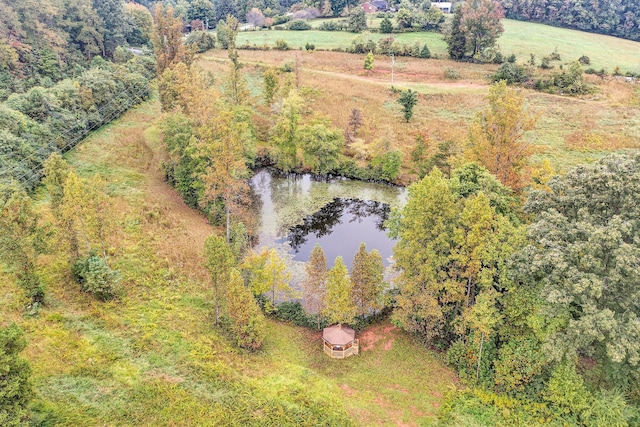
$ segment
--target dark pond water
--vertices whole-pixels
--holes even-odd
[[[388,217],[391,206],[401,206],[406,200],[406,189],[386,185],[341,179],[329,180],[317,179],[310,175],[295,175],[277,174],[263,169],[252,178],[251,187],[259,200],[260,222],[258,246],[276,247],[292,261],[306,262],[316,242],[322,246],[330,267],[337,256],[342,256],[349,268],[361,241],[366,244],[368,250],[377,249],[381,254],[385,264],[389,265],[393,247],[395,242],[387,236],[384,222]]]

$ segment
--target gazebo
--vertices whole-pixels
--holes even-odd
[[[323,347],[326,354],[332,358],[342,359],[352,355],[357,355],[359,352],[359,346],[358,339],[355,338],[355,330],[346,325],[336,324],[323,329]]]

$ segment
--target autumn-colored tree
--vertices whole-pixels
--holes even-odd
[[[205,187],[200,203],[204,209],[208,204],[221,200],[224,204],[226,223],[226,241],[230,242],[231,216],[234,211],[238,211],[245,199],[249,189],[245,179],[248,171],[244,156],[244,141],[248,139],[246,124],[237,120],[233,110],[222,110],[200,129],[201,138],[196,144],[198,156],[207,162],[204,170],[199,172],[204,183]]]
[[[329,271],[328,275],[326,289],[325,306],[323,313],[331,323],[346,324],[351,324],[356,316],[357,309],[353,301],[352,290],[352,286],[343,260],[340,256],[335,259],[333,268]]]
[[[471,57],[474,57],[485,49],[494,46],[498,37],[505,31],[500,21],[504,16],[504,11],[500,3],[495,0],[467,0],[460,5],[462,17],[460,24],[461,29],[464,33],[467,45],[466,50]]]
[[[169,7],[165,10],[161,3],[155,6],[155,13],[154,17],[155,23],[153,38],[154,51],[156,56],[157,74],[159,76],[167,69],[180,62],[182,62],[189,66],[192,60],[192,53],[186,49],[182,41],[182,19],[174,15],[174,9]]]
[[[276,302],[277,296],[283,295],[290,296],[292,292],[289,282],[291,275],[287,268],[285,261],[275,248],[264,248],[258,253],[252,252],[244,259],[243,268],[248,272],[249,280],[249,287],[255,296],[270,294],[270,299],[265,306],[265,311],[269,313],[276,310]]]
[[[303,282],[303,295],[304,307],[307,312],[316,316],[318,329],[320,329],[320,322],[322,313],[325,307],[326,284],[328,275],[326,258],[324,252],[319,244],[316,244],[311,253],[309,261],[305,265],[306,276]]]
[[[352,287],[352,293],[354,302],[357,308],[357,314],[364,320],[366,316],[371,314],[376,310],[380,309],[381,305],[381,296],[383,289],[384,267],[380,253],[375,249],[367,253],[365,244],[361,243],[358,251],[355,255],[350,276]]]
[[[220,307],[224,298],[225,289],[230,279],[230,275],[231,271],[236,265],[234,256],[229,246],[223,237],[211,235],[205,241],[204,251],[205,261],[205,265],[209,272],[211,277],[211,283],[213,291],[213,295],[215,312],[215,323],[218,325],[220,314]]]
[[[481,163],[505,185],[517,191],[521,190],[526,184],[526,176],[528,172],[528,163],[531,152],[529,142],[524,138],[524,134],[534,128],[537,118],[528,114],[524,108],[524,95],[514,89],[507,87],[506,82],[502,81],[491,86],[488,99],[490,107],[477,115],[471,127],[470,132],[469,146],[467,156]]]
[[[375,59],[373,54],[370,50],[369,52],[365,58],[364,63],[364,67],[363,65],[364,70],[368,71],[372,71],[374,68],[374,61]]]
[[[105,183],[98,175],[89,180],[80,179],[74,172],[70,172],[67,177],[64,188],[64,198],[61,208],[63,219],[73,223],[76,233],[78,242],[83,242],[86,248],[83,254],[88,255],[94,248],[99,247],[104,261],[108,263],[108,240],[115,230],[114,216],[109,199],[105,192]]]
[[[160,95],[160,99],[163,111],[177,111],[181,112],[190,118],[195,125],[200,125],[215,115],[215,103],[211,102],[211,99],[217,99],[220,95],[217,88],[210,84],[210,83],[203,74],[202,70],[196,67],[189,67],[181,62],[165,70],[158,80],[158,87]]]
[[[250,290],[244,286],[244,282],[240,273],[237,269],[231,269],[229,273],[225,294],[226,306],[226,313],[230,321],[231,332],[235,335],[237,345],[251,351],[258,350],[262,345],[266,332],[266,323],[263,315]]]
[[[350,112],[349,121],[347,133],[350,133],[349,138],[351,141],[357,137],[357,133],[358,129],[362,126],[364,121],[363,118],[362,113],[359,109],[355,108]]]
[[[65,198],[65,188],[68,176],[71,172],[71,168],[59,153],[53,153],[45,164],[44,174],[45,176],[44,180],[50,199],[50,206],[56,225],[59,230],[59,244],[65,246],[69,253],[72,261],[79,257],[78,234],[75,228],[74,217],[63,215],[62,208]]]

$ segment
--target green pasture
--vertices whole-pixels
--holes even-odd
[[[506,55],[514,53],[520,62],[527,62],[533,52],[538,65],[544,56],[548,55],[556,49],[561,56],[561,63],[576,60],[584,54],[591,59],[591,67],[598,70],[603,68],[612,73],[617,66],[623,71],[640,72],[640,43],[619,38],[538,24],[505,19],[503,23],[505,31],[498,41],[501,51]],[[312,30],[306,31],[264,30],[238,33],[237,44],[264,45],[274,46],[276,40],[281,39],[286,41],[292,49],[303,49],[307,43],[313,44],[319,49],[345,48],[351,45],[352,40],[360,35],[344,31],[333,32]],[[447,57],[446,45],[442,34],[430,32],[413,32],[392,34],[397,41],[402,43],[413,44],[417,41],[428,46],[434,56]],[[391,35],[376,33],[364,36],[369,37],[376,41]],[[330,19],[318,19],[309,22],[315,29],[323,22]],[[372,18],[373,28],[379,25],[380,18]]]

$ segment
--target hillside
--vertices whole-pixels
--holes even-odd
[[[28,346],[24,354],[31,364],[36,395],[33,404],[35,425],[271,425],[417,425],[434,419],[445,393],[457,383],[454,375],[439,361],[439,357],[388,324],[373,327],[362,335],[363,355],[344,361],[332,361],[323,354],[318,333],[269,320],[264,350],[252,355],[238,349],[213,326],[211,296],[201,256],[204,238],[214,230],[201,215],[187,207],[164,181],[159,164],[164,157],[157,130],[158,102],[154,101],[142,105],[90,137],[67,157],[80,176],[102,175],[106,179],[119,226],[114,259],[123,276],[122,297],[104,304],[83,293],[66,273],[64,255],[55,253],[43,260],[48,304],[34,317],[25,316],[21,302],[22,293],[12,280],[1,280],[0,289],[3,324],[14,320],[26,333]],[[48,204],[44,192],[40,190],[39,209],[46,214]]]

